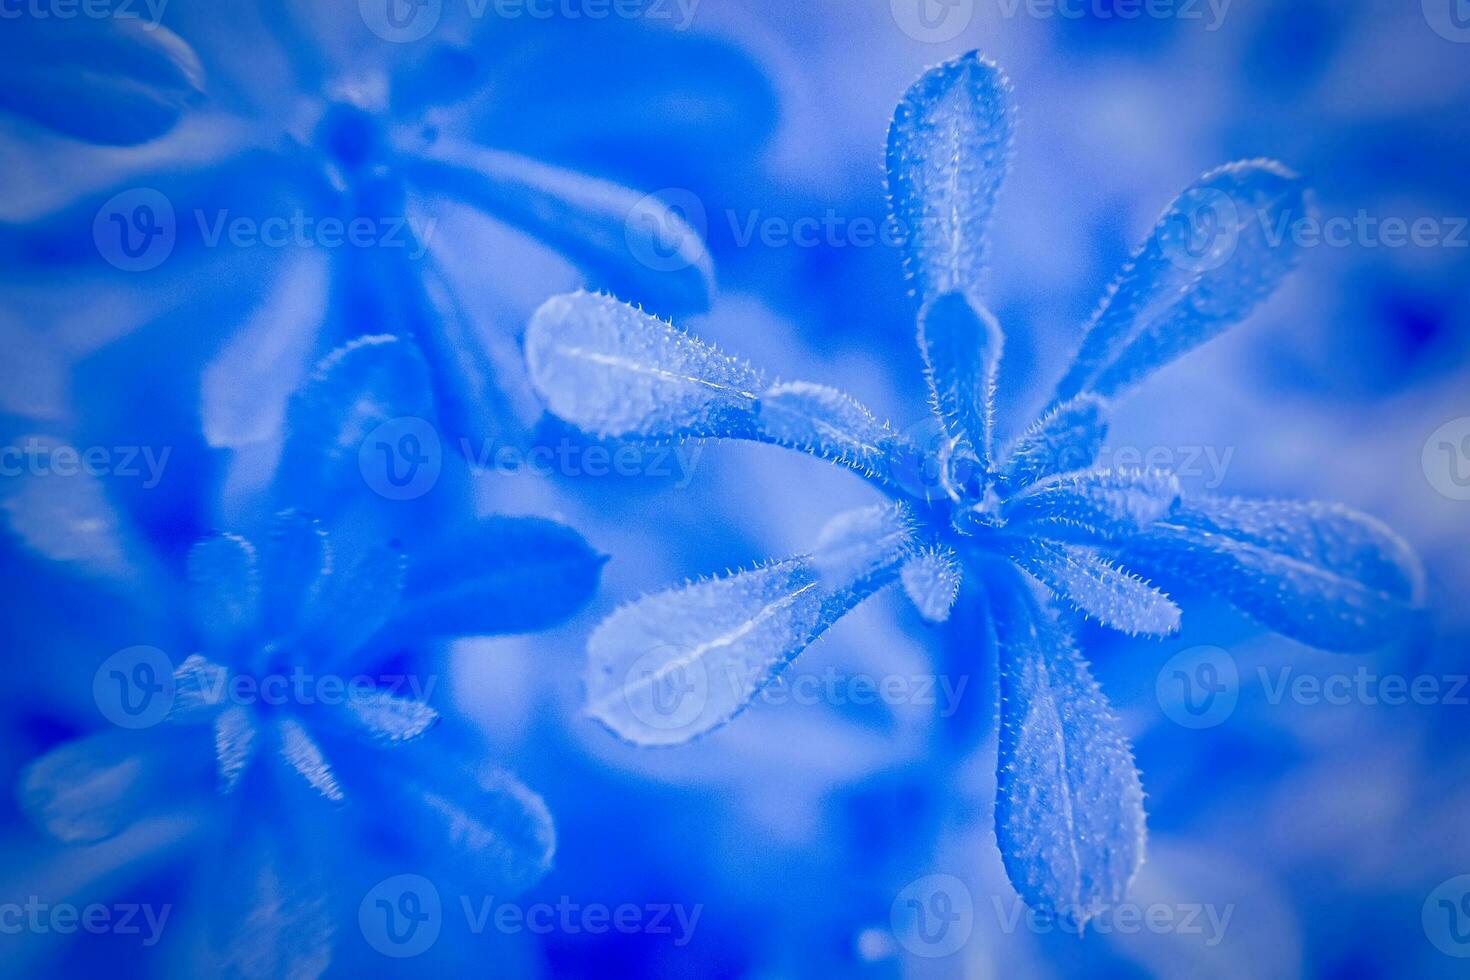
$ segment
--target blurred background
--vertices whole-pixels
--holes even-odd
[[[364,145],[449,132],[538,165],[618,185],[673,205],[708,242],[713,288],[681,262],[601,266],[575,244],[607,232],[556,206],[500,222],[431,183],[358,187],[358,207],[413,217],[431,267],[464,324],[438,354],[447,378],[478,377],[486,417],[444,430],[523,461],[533,445],[566,450],[545,466],[475,467],[450,507],[559,518],[610,557],[593,604],[562,627],[524,637],[462,640],[438,651],[435,702],[459,741],[542,795],[558,829],[553,870],[523,896],[449,895],[439,944],[419,959],[385,959],[351,919],[341,922],[329,973],[451,970],[527,977],[1451,977],[1470,970],[1470,610],[1470,179],[1470,7],[1462,0],[700,0],[359,3],[138,3],[132,5],[193,47],[204,80],[155,136],[115,146],[69,104],[106,86],[107,57],[14,56],[10,96],[1,96],[0,427],[12,445],[41,432],[90,446],[170,446],[170,464],[156,486],[110,478],[105,487],[168,564],[200,533],[249,518],[279,450],[280,406],[317,357],[354,335],[415,329],[354,255],[347,288],[320,273],[350,250],[295,240],[278,247],[216,239],[187,216],[201,209],[257,220],[283,212],[313,151],[348,169]],[[1422,632],[1372,656],[1336,657],[1272,636],[1205,596],[1183,596],[1183,633],[1149,642],[1084,628],[1082,647],[1133,742],[1147,797],[1150,852],[1126,910],[1099,919],[1082,939],[1030,918],[1005,879],[993,832],[995,682],[975,621],[928,627],[899,596],[884,593],[841,623],[735,723],[691,745],[652,752],[624,745],[582,713],[588,632],[619,604],[684,579],[807,549],[826,518],[875,494],[850,473],[777,448],[728,444],[683,447],[619,474],[597,469],[587,443],[542,417],[516,349],[527,318],[551,294],[606,287],[782,377],[838,385],[902,429],[927,417],[911,297],[884,224],[883,146],[895,103],[924,68],[977,47],[1010,74],[1020,115],[1014,157],[992,232],[990,300],[1008,336],[998,405],[1011,435],[1043,405],[1111,278],[1174,196],[1202,173],[1232,159],[1276,158],[1307,177],[1327,234],[1280,293],[1240,327],[1158,374],[1123,406],[1110,446],[1175,467],[1190,488],[1226,494],[1339,501],[1387,522],[1414,545],[1428,569],[1429,603]],[[111,613],[7,528],[8,717],[2,771],[13,783],[29,760],[70,735],[98,727],[90,671],[107,654],[62,625]],[[32,969],[160,975],[180,968],[167,940],[146,948],[130,936],[35,936],[0,919],[0,948],[14,943]],[[165,255],[117,253],[93,224],[136,213],[140,187],[161,193],[179,216]],[[5,888],[22,896],[33,867],[127,861],[127,854],[54,854],[6,803]],[[547,928],[474,926],[458,913],[461,898],[559,910]],[[1209,660],[1224,696],[1205,717],[1183,710],[1175,672]],[[938,945],[901,928],[907,901],[942,896],[957,916]],[[156,902],[186,902],[177,869],[150,866],[127,883]],[[858,679],[930,678],[932,697],[854,698]],[[3,5],[11,43],[31,20],[70,23],[40,0]],[[369,106],[398,133],[322,122],[330,105]],[[641,913],[626,929],[587,914],[627,905]]]

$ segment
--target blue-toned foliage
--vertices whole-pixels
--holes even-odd
[[[1108,293],[1048,411],[993,459],[991,405],[1001,331],[980,300],[985,230],[1010,149],[1010,87],[997,68],[972,53],[928,72],[906,95],[892,124],[888,158],[893,219],[908,232],[906,255],[921,300],[919,340],[941,436],[935,445],[917,446],[842,392],[798,381],[771,386],[760,372],[664,322],[602,295],[580,293],[551,299],[534,315],[525,339],[530,379],[554,414],[592,434],[656,441],[715,437],[772,442],[850,466],[893,499],[890,505],[837,517],[810,554],[643,597],[609,616],[589,640],[589,711],[621,737],[641,745],[678,744],[723,725],[778,676],[804,647],[864,597],[898,578],[926,619],[944,620],[957,593],[981,604],[1000,651],[1000,752],[996,831],[1011,881],[1027,904],[1079,926],[1124,894],[1143,858],[1143,794],[1127,741],[1071,639],[1068,619],[1046,605],[1070,607],[1122,633],[1163,635],[1180,628],[1180,609],[1134,568],[1215,591],[1270,627],[1310,645],[1357,649],[1382,644],[1404,626],[1422,600],[1422,574],[1408,546],[1377,522],[1342,508],[1185,498],[1171,472],[1094,467],[1105,436],[1110,399],[1241,319],[1275,290],[1296,258],[1292,239],[1271,231],[1305,213],[1300,181],[1278,164],[1260,161],[1228,165],[1204,177],[1175,202]]]
[[[160,623],[139,609],[128,627],[141,645],[113,654],[102,635],[76,650],[50,651],[73,662],[78,684],[97,676],[94,698],[113,728],[64,742],[27,766],[19,788],[20,805],[38,826],[65,844],[95,845],[157,820],[175,818],[189,823],[166,857],[181,868],[197,866],[198,890],[184,908],[205,922],[198,968],[244,976],[319,975],[332,960],[338,923],[347,920],[367,883],[407,865],[441,880],[507,895],[535,884],[549,868],[556,841],[550,815],[539,797],[502,771],[481,771],[459,752],[427,747],[440,716],[434,696],[433,640],[542,630],[572,616],[594,593],[604,559],[570,528],[535,517],[467,517],[465,502],[446,494],[421,521],[392,513],[396,502],[372,499],[359,470],[359,449],[381,421],[432,410],[429,378],[416,347],[402,339],[374,335],[331,352],[289,404],[284,449],[270,494],[274,515],[248,533],[214,532],[193,544],[177,574],[147,546],[126,535],[127,513],[111,506],[103,479],[22,477],[5,487],[7,525],[28,548],[83,575],[100,596],[114,590],[166,610]]]
[[[229,449],[268,442],[278,434],[287,396],[324,354],[366,331],[412,339],[421,349],[433,383],[433,402],[452,445],[479,446],[487,439],[527,442],[528,411],[513,340],[495,323],[505,299],[485,301],[480,293],[513,292],[517,284],[478,241],[469,266],[451,230],[478,223],[522,234],[573,261],[588,283],[672,312],[698,311],[707,305],[714,275],[703,237],[657,197],[532,158],[517,147],[515,129],[495,125],[497,62],[539,52],[535,33],[495,23],[451,27],[417,45],[399,45],[374,37],[355,8],[312,10],[265,3],[259,38],[291,70],[261,86],[253,64],[249,80],[197,22],[214,7],[179,0],[178,20],[200,29],[226,77],[219,93],[192,109],[210,64],[167,28],[121,18],[60,23],[28,17],[8,22],[0,44],[19,56],[0,60],[0,106],[94,142],[141,142],[178,127],[141,157],[80,186],[56,188],[21,220],[0,222],[0,249],[10,277],[79,280],[113,317],[118,307],[146,309],[144,324],[168,320],[180,334],[198,331],[191,303],[203,294],[212,321],[203,343],[185,348],[201,361],[198,406],[209,445]],[[159,260],[134,269],[93,231],[105,219],[130,236],[134,219],[150,242],[168,242]],[[331,221],[360,229],[344,246],[313,239]],[[128,315],[94,328],[104,341],[139,325]],[[308,240],[267,247],[268,231],[277,224]],[[254,245],[236,246],[233,224],[243,220],[258,230]],[[238,303],[221,299],[231,283],[242,286]],[[666,242],[676,243],[672,258],[656,260]],[[101,258],[136,273],[120,277]]]

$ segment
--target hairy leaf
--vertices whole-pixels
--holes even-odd
[[[1178,631],[1181,613],[1177,605],[1147,582],[1101,558],[1089,548],[1037,539],[1012,539],[1009,556],[1022,568],[1034,576],[1056,595],[1081,612],[1092,617],[1104,625],[1129,634],[1166,635]]]
[[[918,339],[930,392],[932,408],[951,445],[945,457],[960,453],[990,466],[992,418],[996,377],[1003,346],[1003,334],[993,315],[969,295],[959,291],[943,293],[927,302],[920,315]]]
[[[1122,900],[1143,859],[1146,832],[1142,789],[1132,753],[1107,702],[1066,633],[1017,584],[994,590],[993,600],[1001,662],[996,834],[1010,881],[1029,906],[1078,929],[1107,906]]]
[[[825,458],[851,468],[880,483],[895,485],[894,461],[906,449],[911,453],[918,452],[886,423],[879,420],[866,408],[846,394],[830,387],[804,382],[779,383],[763,393],[758,404],[760,439]]]
[[[906,244],[905,257],[908,273],[915,278],[923,300],[956,290],[979,289],[985,259],[986,235],[998,189],[1008,169],[1013,123],[1010,84],[996,66],[972,52],[930,70],[912,86],[898,106],[888,135],[887,168],[892,218]]]
[[[844,514],[828,526],[815,553],[649,595],[616,611],[598,626],[589,641],[588,713],[625,740],[647,746],[680,744],[721,726],[735,716],[806,647],[839,618],[892,578],[910,545],[909,516],[899,506],[887,505]]]
[[[1260,160],[1229,164],[1205,175],[1170,205],[1149,238],[1122,271],[1089,326],[1079,354],[1058,388],[1057,400],[1066,400],[1086,390],[1112,397],[1243,319],[1278,287],[1299,257],[1293,226],[1310,214],[1304,187],[1297,176],[1276,162]]]
[[[551,298],[533,315],[525,337],[526,360],[532,383],[554,415],[590,433],[603,437],[636,436],[648,439],[752,435],[758,398],[766,384],[753,368],[612,297],[583,292]]]
[[[1007,501],[1003,513],[1008,520],[1042,536],[1107,541],[1123,539],[1138,533],[1169,514],[1179,500],[1180,490],[1176,477],[1169,473],[1151,470],[1098,470],[1056,476],[1035,484]]]
[[[1415,554],[1401,538],[1376,520],[1339,506],[1310,503],[1209,499],[1183,502],[1174,515],[1156,525],[1127,549],[1128,561],[1217,593],[1273,630],[1316,647],[1352,651],[1370,649],[1404,637],[1414,629],[1424,597],[1424,576]]]
[[[998,476],[1003,488],[1013,492],[1053,475],[1090,469],[1100,453],[1108,431],[1107,403],[1093,394],[1083,394],[1053,408],[1029,426],[1004,455]]]
[[[905,562],[900,571],[900,575],[904,590],[923,618],[934,623],[941,623],[947,620],[957,598],[963,579],[963,570],[955,551],[946,547],[932,547],[919,552]]]

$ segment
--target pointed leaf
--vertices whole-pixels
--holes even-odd
[[[967,293],[947,292],[928,301],[920,313],[918,341],[924,361],[932,408],[950,443],[946,458],[957,453],[982,462],[988,470],[990,464],[993,405],[996,375],[1003,347],[1003,334],[993,315]]]
[[[930,70],[912,86],[898,106],[888,136],[887,169],[892,217],[905,241],[906,267],[917,282],[921,299],[929,299],[954,290],[979,290],[985,260],[986,236],[997,193],[1007,171],[1013,126],[1010,84],[997,67],[973,52]]]
[[[735,716],[807,646],[835,621],[892,578],[910,545],[907,514],[897,507],[887,506],[852,512],[830,525],[816,553],[650,595],[616,611],[598,626],[589,641],[588,713],[625,740],[647,746],[679,744],[721,726]]]
[[[1001,661],[996,835],[1010,882],[1031,908],[1056,917],[1076,930],[1107,906],[1122,901],[1144,858],[1145,826],[1141,785],[1131,751],[1108,704],[1065,632],[1036,607],[1018,582],[993,596]]]
[[[477,520],[461,534],[454,535],[451,546],[409,562],[403,599],[394,617],[394,630],[414,636],[447,637],[533,632],[555,626],[580,610],[595,592],[605,557],[595,552],[575,530],[544,519],[494,516]]]
[[[51,18],[10,14],[0,35],[0,107],[68,136],[97,144],[128,146],[154,139],[171,129],[187,106],[203,93],[204,73],[196,53],[178,36],[154,22],[124,16]]]
[[[903,564],[900,574],[904,590],[923,618],[934,623],[942,623],[948,620],[963,580],[963,571],[954,550],[944,547],[935,547],[919,552]]]
[[[1133,635],[1167,635],[1179,630],[1181,610],[1164,594],[1136,576],[1098,557],[1092,549],[1038,539],[1013,540],[1007,553],[1019,566],[1034,576],[1056,595],[1078,610],[1106,626]]]
[[[698,436],[750,436],[759,393],[766,386],[755,369],[612,297],[582,292],[549,299],[532,317],[525,340],[527,366],[534,386],[554,415],[592,434],[605,437],[634,436],[653,439]]]
[[[1110,541],[1123,539],[1138,533],[1169,514],[1179,500],[1180,490],[1177,478],[1166,472],[1150,470],[1099,470],[1075,474],[1063,474],[1033,485],[1007,501],[1003,513],[1008,521],[1025,525],[1036,534],[1052,537]]]
[[[591,274],[595,285],[627,295],[646,297],[668,311],[699,311],[707,308],[713,285],[713,267],[702,236],[682,214],[657,198],[577,173],[551,167],[522,156],[442,139],[403,162],[407,173],[420,186],[451,194],[561,251]]]
[[[1086,390],[1111,398],[1155,371],[1242,320],[1280,285],[1300,255],[1292,227],[1310,214],[1304,188],[1297,175],[1271,160],[1233,163],[1206,174],[1170,205],[1149,238],[1123,270],[1091,322],[1077,359],[1059,386],[1057,400],[1066,400]]]
[[[1107,403],[1095,395],[1084,394],[1053,408],[1027,428],[1006,453],[1000,468],[999,481],[1005,490],[1014,492],[1055,474],[1088,470],[1093,466],[1103,446],[1108,430]]]
[[[1423,571],[1408,544],[1376,520],[1339,506],[1309,503],[1209,499],[1183,502],[1176,514],[1156,525],[1126,550],[1129,562],[1215,592],[1273,630],[1313,646],[1348,651],[1371,649],[1412,634],[1418,621],[1425,593]]]

